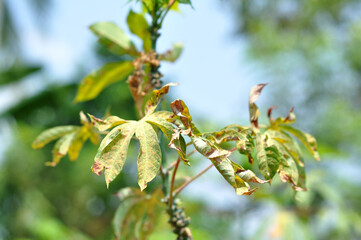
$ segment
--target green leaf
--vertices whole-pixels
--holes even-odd
[[[87,101],[93,99],[98,96],[101,91],[108,86],[116,82],[124,80],[133,72],[134,68],[132,61],[125,61],[123,62],[117,62],[105,64],[102,68],[98,70],[93,72],[89,75],[84,78],[79,85],[77,94],[74,102],[78,102]]]
[[[248,155],[247,156],[252,165],[253,161],[252,154],[254,150],[254,144],[252,136],[251,136],[253,133],[252,129],[238,125],[234,124],[227,126],[217,132],[207,133],[202,134],[202,137],[203,136],[217,144],[220,144],[224,142],[235,141],[237,150],[242,154]]]
[[[267,182],[260,179],[255,176],[250,176],[250,170],[247,171],[240,166],[231,161],[227,156],[231,153],[230,152],[219,148],[206,139],[201,137],[192,137],[192,141],[194,146],[198,152],[209,159],[220,173],[231,186],[235,188],[236,193],[239,195],[248,195],[255,191],[255,189],[251,189],[247,182],[244,181],[246,180],[253,182],[263,183]],[[245,180],[243,180],[240,176],[244,177]],[[245,174],[240,173],[245,171]]]
[[[28,65],[23,65],[15,64],[9,68],[6,68],[6,70],[2,69],[0,72],[0,85],[3,85],[13,83],[22,79],[34,73],[38,72],[42,69],[41,66],[33,65],[34,66]]]
[[[164,210],[164,204],[160,201],[164,197],[161,190],[158,188],[152,194],[148,195],[143,192],[138,191],[134,189],[130,190],[135,194],[122,200],[121,204],[117,210],[115,216],[113,220],[113,224],[115,232],[117,239],[127,240],[128,239],[148,239],[150,235],[154,230],[156,225]]]
[[[119,55],[128,54],[133,56],[137,56],[138,54],[137,50],[132,42],[124,32],[115,24],[111,22],[100,22],[94,24],[90,26],[90,29],[99,37],[99,41],[104,45],[112,52]]]
[[[259,110],[255,102],[258,98],[260,96],[262,89],[268,84],[258,84],[251,89],[249,97],[249,105],[250,119],[251,125],[257,128],[258,128],[258,124]]]
[[[287,125],[280,125],[280,128],[292,134],[299,139],[302,143],[313,156],[315,159],[319,161],[320,159],[319,152],[318,154],[317,147],[317,142],[315,138],[311,135],[307,133],[301,131],[291,126]]]
[[[126,123],[127,121],[116,116],[110,116],[103,120],[95,117],[92,115],[88,114],[91,119],[94,126],[97,129],[101,132],[103,132],[116,126]]]
[[[52,128],[51,128],[42,132],[35,140],[32,145],[33,149],[37,149],[41,148],[50,142],[67,134],[77,131],[80,128],[77,126],[60,126]]]
[[[295,191],[306,191],[305,182],[305,173],[303,160],[299,150],[298,144],[286,133],[282,131],[269,129],[265,133],[268,138],[268,144],[272,144],[276,147],[280,154],[280,165],[278,171],[280,177],[283,182],[289,182]]]
[[[157,107],[161,99],[164,95],[168,93],[170,85],[171,86],[175,86],[179,84],[173,83],[168,83],[158,90],[153,90],[151,97],[148,100],[145,105],[145,114],[148,115],[153,113]]]
[[[160,54],[160,59],[165,61],[174,62],[179,58],[183,51],[183,44],[181,43],[174,43],[173,46],[172,50],[167,51],[165,54],[161,55]]]
[[[197,151],[207,158],[226,157],[228,157],[231,153],[232,152],[222,149],[220,149],[213,144],[208,140],[202,137],[200,137],[196,136],[198,137],[193,137],[191,138],[194,146]]]
[[[192,5],[191,0],[176,0],[180,3],[183,4],[187,4]]]
[[[191,115],[190,116],[189,110],[185,103],[182,100],[178,99],[177,99],[170,104],[173,112],[180,120],[182,123],[185,129],[190,129],[192,133],[192,134],[199,135],[201,134],[199,130],[194,126]]]
[[[249,195],[253,193],[256,189],[251,189],[249,185],[236,174],[237,173],[237,169],[235,169],[234,165],[235,165],[229,158],[225,157],[215,157],[217,158],[212,158],[210,159],[213,164],[216,168],[230,185],[235,189],[237,195]]]
[[[121,125],[116,127],[105,137],[101,143],[96,156],[95,155],[95,160],[93,170],[99,176],[105,168],[105,177],[107,186],[109,186],[109,183],[115,179],[121,171],[126,160],[128,147],[131,139],[135,132],[137,128],[137,122],[132,121]]]
[[[152,126],[148,123],[142,120],[138,122],[136,130],[136,137],[139,139],[140,147],[137,163],[138,169],[138,183],[142,191],[147,187],[147,183],[155,178],[159,170],[161,162],[161,152],[157,135]]]
[[[265,183],[270,181],[265,181],[257,177],[255,173],[250,170],[247,170],[240,168],[236,173],[240,178],[246,182],[261,183]]]
[[[278,169],[280,164],[280,156],[278,151],[276,147],[272,145],[271,146],[267,145],[267,135],[263,135],[260,132],[256,134],[256,147],[257,159],[260,171],[265,178],[267,180],[271,180],[274,176]]]
[[[149,52],[151,49],[151,35],[149,31],[149,26],[143,14],[139,14],[134,12],[130,9],[127,19],[127,23],[131,32],[138,36],[139,38],[143,40],[143,48],[145,52]]]

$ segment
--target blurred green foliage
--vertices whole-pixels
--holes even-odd
[[[310,166],[307,170],[308,174],[307,185],[309,191],[294,196],[292,191],[277,181],[272,183],[272,188],[262,187],[243,208],[225,210],[217,209],[193,199],[185,199],[187,206],[186,212],[192,219],[194,239],[361,239],[361,208],[360,179],[350,178],[349,173],[359,170],[358,158],[361,140],[359,132],[361,120],[360,102],[361,98],[361,55],[360,51],[361,37],[360,2],[355,0],[292,1],[288,0],[269,1],[265,0],[229,0],[239,20],[238,32],[247,39],[250,59],[259,62],[273,83],[275,102],[294,102],[294,98],[302,94],[295,110],[301,118],[309,118],[307,126],[319,141],[324,163],[320,166]],[[79,124],[78,114],[81,109],[100,117],[104,115],[104,109],[109,107],[112,114],[128,119],[136,119],[132,100],[126,85],[120,82],[108,89],[94,101],[74,105],[73,100],[78,86],[74,83],[67,85],[53,85],[31,98],[25,100],[1,115],[1,120],[11,123],[12,131],[10,145],[0,163],[0,239],[111,239],[113,235],[111,221],[120,201],[111,194],[123,186],[136,185],[134,161],[128,161],[128,167],[107,190],[103,179],[96,176],[90,170],[97,149],[87,143],[76,163],[65,158],[56,168],[45,167],[44,163],[51,160],[50,147],[43,151],[31,150],[31,142],[42,130],[56,125]],[[0,67],[0,84],[9,84],[39,70],[39,66],[22,62],[11,67],[7,63]],[[1,53],[11,52],[11,59],[21,59],[21,53],[10,49],[16,49],[16,30],[5,5],[5,17]],[[167,217],[164,213],[156,232],[151,239],[169,239],[174,236],[168,228]],[[101,48],[100,61],[108,61],[111,57]],[[73,76],[77,83],[80,76]],[[238,159],[246,164],[247,159]]]

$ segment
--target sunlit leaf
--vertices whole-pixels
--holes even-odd
[[[160,59],[163,60],[171,62],[174,62],[179,58],[183,51],[183,44],[181,43],[176,43],[174,44],[172,49],[168,51],[164,54],[160,56]]]
[[[267,145],[267,136],[260,133],[257,133],[256,138],[256,152],[259,169],[262,174],[265,178],[267,180],[271,180],[276,173],[279,167],[280,163],[280,156],[278,151],[276,147],[272,145],[271,146]]]
[[[173,83],[168,83],[158,90],[153,90],[152,94],[149,100],[146,102],[145,107],[145,114],[148,115],[154,112],[158,105],[161,99],[164,95],[168,93],[170,85],[171,86],[175,86],[179,84]]]
[[[88,127],[86,126],[82,126],[76,133],[74,137],[68,150],[69,159],[73,161],[74,161],[77,159],[85,141],[90,137],[90,132]]]
[[[197,151],[207,158],[226,157],[228,157],[231,153],[231,152],[226,150],[217,148],[217,147],[208,140],[202,137],[192,137],[192,140],[193,144]]]
[[[176,150],[179,156],[182,160],[182,161],[188,165],[190,165],[189,162],[189,161],[186,156],[186,144],[184,139],[181,134],[182,133],[184,133],[184,130],[178,129],[173,129],[173,133],[168,146],[171,148]]]
[[[296,117],[293,111],[294,109],[293,107],[289,112],[287,116],[283,118],[284,117],[278,117],[277,119],[273,120],[270,116],[269,114],[271,125],[274,126],[279,126],[281,124],[291,124],[295,122],[296,121]]]
[[[200,132],[194,125],[192,121],[192,118],[186,105],[182,100],[178,99],[171,103],[171,108],[174,114],[179,118],[186,129],[191,129],[192,133],[199,136]]]
[[[313,156],[315,159],[319,161],[320,159],[319,152],[318,154],[317,147],[317,143],[315,138],[311,135],[307,133],[301,131],[291,126],[287,125],[280,125],[280,128],[292,134],[299,139],[302,143]]]
[[[143,40],[143,47],[145,52],[149,52],[151,49],[151,35],[149,31],[149,26],[144,16],[144,15],[136,13],[131,10],[130,9],[127,19],[127,23],[131,32],[138,36],[139,38]]]
[[[148,239],[150,234],[153,232],[158,221],[164,208],[161,200],[164,196],[159,188],[155,190],[152,194],[148,195],[135,189],[131,189],[127,188],[128,193],[130,191],[135,193],[122,200],[121,204],[117,210],[115,216],[113,220],[113,224],[116,236],[118,240],[137,239]]]
[[[67,134],[77,131],[80,128],[77,126],[59,126],[57,127],[51,128],[41,133],[35,140],[32,145],[33,148],[36,149],[41,148],[50,142]]]
[[[52,166],[56,166],[62,158],[66,155],[73,140],[76,134],[76,132],[73,132],[61,137],[55,144],[52,153],[53,153],[53,157],[52,162],[45,163],[47,164],[45,165]]]
[[[258,124],[259,110],[255,102],[258,98],[260,96],[262,89],[268,84],[258,84],[251,89],[249,97],[249,105],[250,121],[252,125],[253,126],[257,128],[258,128]]]
[[[250,128],[243,127],[239,125],[234,124],[225,127],[220,130],[216,132],[208,133],[203,134],[203,136],[212,141],[213,141],[217,144],[221,144],[222,142],[226,142],[235,141],[237,150],[242,154],[248,155],[247,156],[251,164],[253,163],[252,153],[253,153],[254,148],[254,144],[252,136],[253,132]]]
[[[93,170],[96,174],[100,175],[105,168],[105,177],[107,185],[116,178],[121,171],[125,162],[127,156],[127,152],[130,141],[135,132],[137,128],[137,122],[128,122],[114,128],[102,141],[95,159]]]
[[[89,100],[93,99],[98,96],[103,89],[116,82],[124,80],[133,72],[134,68],[132,61],[125,61],[123,62],[117,62],[105,64],[102,68],[98,70],[93,72],[82,80],[79,85],[77,94],[75,100],[76,102],[80,102]]]
[[[142,191],[147,187],[147,183],[154,179],[159,171],[161,160],[161,152],[157,135],[153,128],[150,124],[142,120],[138,122],[136,130],[136,137],[139,139],[140,147],[137,163],[138,169],[138,183]]]
[[[119,55],[128,54],[134,56],[138,55],[137,50],[132,42],[124,32],[115,24],[111,22],[101,22],[90,25],[90,29],[99,37],[99,41],[103,44],[112,52]]]
[[[110,116],[104,119],[104,120],[97,118],[92,115],[88,114],[90,117],[95,128],[96,128],[101,132],[105,131],[114,127],[122,124],[127,122],[127,121],[116,116]]]

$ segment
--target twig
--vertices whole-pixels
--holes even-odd
[[[193,151],[187,154],[186,157],[188,157],[197,152],[197,150],[193,150]]]
[[[171,0],[167,6],[167,7],[164,14],[163,15],[160,21],[160,26],[162,26],[163,21],[165,17],[169,11],[176,1],[177,0]]]
[[[169,215],[172,216],[173,208],[172,209],[173,203],[173,196],[174,186],[175,178],[178,168],[179,164],[181,160],[179,156],[176,162],[175,167],[173,171],[171,182],[169,198],[169,203],[168,201],[169,207]]]
[[[210,169],[213,165],[214,164],[210,164],[209,166],[196,175],[192,178],[186,182],[181,186],[173,192],[174,196],[174,197],[187,186],[192,182],[202,175]]]

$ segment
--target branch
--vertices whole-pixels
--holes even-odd
[[[209,166],[196,175],[192,178],[186,182],[184,184],[174,191],[174,197],[187,186],[192,182],[202,175],[210,169],[213,165],[214,164],[210,164]]]
[[[169,215],[171,216],[172,215],[173,207],[172,209],[173,203],[173,196],[174,186],[175,178],[178,168],[178,167],[181,160],[179,156],[175,165],[175,167],[173,171],[171,182],[169,198],[169,203],[168,201],[169,207],[169,211],[170,211]]]

